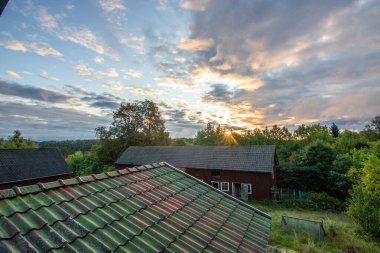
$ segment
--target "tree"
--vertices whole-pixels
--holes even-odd
[[[330,128],[330,131],[331,135],[335,138],[339,137],[339,129],[338,127],[334,122]]]
[[[300,141],[305,145],[309,144],[317,141],[325,143],[332,143],[333,139],[329,132],[328,128],[326,126],[322,126],[319,124],[314,125],[306,126],[302,124],[302,125],[297,128],[294,133],[295,138]]]
[[[361,130],[361,134],[371,141],[380,140],[380,116],[376,116],[376,117],[372,119],[370,124],[368,126],[367,124],[365,128],[362,132]]]
[[[380,239],[380,159],[373,154],[369,154],[365,162],[363,162],[363,167],[360,173],[360,177],[351,193],[351,197],[349,205],[348,211],[357,221],[361,226],[365,232],[371,236],[376,239]]]
[[[19,130],[15,130],[13,133],[13,135],[8,137],[8,140],[0,139],[0,148],[18,149],[27,148],[37,148],[38,146],[38,144],[32,140],[23,138],[21,133]]]
[[[144,146],[169,145],[170,143],[169,133],[165,131],[164,119],[157,105],[152,101],[146,100],[121,104],[117,110],[113,112],[113,121],[108,129],[105,127],[99,127],[95,129],[96,133],[100,140],[98,144],[95,147],[96,153],[101,164],[113,164],[115,161],[128,146]]]
[[[213,124],[209,122],[204,129],[199,130],[196,135],[194,143],[197,145],[201,145],[210,146],[219,145],[221,144],[224,133],[224,129],[222,129],[220,125],[216,126],[216,128]]]

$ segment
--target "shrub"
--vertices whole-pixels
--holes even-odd
[[[324,192],[312,192],[308,194],[310,198],[310,201],[314,203],[316,209],[328,210],[335,211],[340,211],[344,210],[344,203],[338,199],[334,197],[333,197],[328,194]]]
[[[364,187],[360,186],[355,187],[351,193],[351,197],[348,212],[353,218],[355,218],[362,228],[364,233],[376,239],[380,239],[380,194],[374,194],[368,191]]]

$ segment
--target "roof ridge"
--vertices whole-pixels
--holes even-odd
[[[119,170],[117,169],[113,171],[94,174],[89,175],[85,176],[79,176],[71,178],[65,179],[60,179],[53,181],[44,183],[38,182],[38,183],[20,187],[14,186],[11,188],[0,190],[0,200],[5,199],[14,198],[20,196],[41,192],[52,189],[60,188],[60,187],[76,185],[101,180],[108,178],[116,177],[136,172],[159,167],[166,165],[163,161],[159,163],[156,163],[139,166],[136,166]]]

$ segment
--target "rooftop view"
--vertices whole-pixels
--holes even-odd
[[[297,0],[109,0],[58,1],[28,0],[22,1],[0,0],[0,252],[152,252],[191,253],[196,252],[325,253],[380,253],[380,0],[301,1]]]

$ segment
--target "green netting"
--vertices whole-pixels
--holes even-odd
[[[323,239],[325,235],[325,231],[323,227],[323,221],[317,221],[298,218],[286,216],[282,216],[281,224],[283,228],[284,228],[289,231],[293,232],[302,233],[306,233],[311,235],[317,240],[321,240]]]

